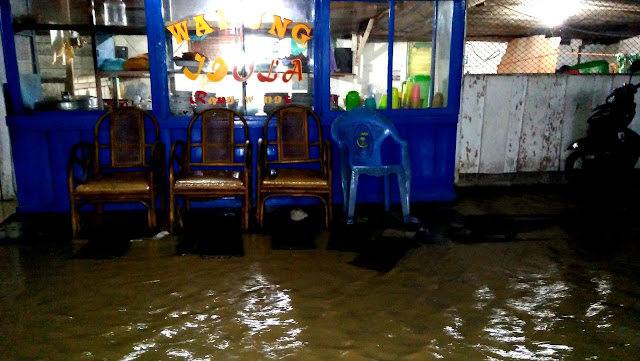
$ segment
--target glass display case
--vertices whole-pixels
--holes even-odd
[[[106,0],[102,1],[68,0],[59,1],[29,0],[11,0],[11,6],[23,105],[26,109],[41,110],[82,110],[107,109],[123,105],[137,105],[146,109],[151,109],[151,98],[144,0]]]
[[[429,1],[330,1],[330,22],[331,50],[334,60],[330,65],[331,110],[346,110],[363,105],[373,109],[387,109],[391,110],[439,108],[446,107],[449,81],[449,60],[453,22],[453,0]]]

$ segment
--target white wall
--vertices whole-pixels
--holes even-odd
[[[464,71],[465,74],[496,74],[497,72],[498,65],[506,52],[507,44],[508,43],[504,42],[466,41],[465,44]]]
[[[466,75],[463,81],[462,100],[458,130],[457,174],[501,174],[506,173],[563,171],[565,160],[569,153],[565,148],[574,140],[586,135],[586,120],[594,107],[604,102],[607,95],[616,87],[628,81],[628,76],[620,75],[537,74],[533,75]],[[640,106],[630,127],[640,134]],[[636,97],[636,103],[640,105],[640,93]]]
[[[617,52],[622,53],[640,53],[640,35],[635,37],[623,40],[619,42],[617,48]]]
[[[561,44],[559,48],[559,53],[557,67],[558,68],[564,65],[572,66],[580,63],[584,63],[597,60],[604,60],[610,63],[615,62],[615,54],[622,53],[640,53],[640,36],[636,36],[611,45],[595,44],[583,44],[582,40],[578,39],[572,39],[570,44]],[[464,74],[497,74],[497,66],[506,52],[507,42],[465,41],[464,70]],[[606,55],[585,55],[585,53],[600,54],[608,54]],[[581,56],[575,53],[583,53]]]
[[[615,62],[615,56],[572,54],[575,53],[610,54],[615,54],[619,52],[618,45],[590,44],[581,46],[582,41],[576,39],[571,41],[571,45],[560,45],[559,50],[560,53],[558,57],[557,68],[559,68],[564,65],[572,66],[580,63],[584,63],[599,60],[604,60],[610,63]]]
[[[6,122],[6,106],[4,96],[0,96],[0,195],[2,200],[16,200],[16,195],[11,147],[8,128]],[[6,77],[3,52],[0,52],[0,84],[6,83]],[[1,38],[0,40],[0,50],[2,47]]]

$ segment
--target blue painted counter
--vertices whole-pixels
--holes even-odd
[[[96,111],[80,112],[46,112],[6,117],[12,142],[18,198],[18,212],[69,211],[67,176],[67,164],[70,150],[74,144],[80,141],[93,142],[94,124],[102,112]],[[421,115],[410,116],[405,113],[400,119],[389,115],[396,125],[401,135],[410,143],[412,170],[411,202],[452,200],[455,196],[454,185],[455,148],[457,125],[457,114]],[[189,117],[170,117],[154,114],[158,120],[161,132],[161,141],[166,145],[167,153],[175,140],[186,140]],[[358,202],[383,202],[382,180],[363,176],[358,189]],[[339,176],[339,151],[334,142],[333,153],[333,165],[334,203],[342,203],[342,191]],[[248,117],[249,135],[254,147],[254,154],[257,154],[257,141],[262,135],[265,117]],[[332,113],[332,116],[322,117],[324,139],[330,139],[330,124],[339,113]],[[391,183],[392,203],[399,203],[396,179]],[[268,205],[301,201],[297,199],[280,199],[276,197],[269,201]]]

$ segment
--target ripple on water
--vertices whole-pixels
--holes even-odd
[[[640,294],[638,280],[605,265],[581,259],[579,253],[562,250],[557,241],[552,253],[546,242],[424,246],[408,253],[394,270],[384,275],[347,264],[356,255],[332,251],[277,251],[258,258],[204,260],[193,256],[125,259],[102,261],[64,259],[31,261],[19,249],[0,247],[0,319],[0,345],[8,359],[107,359],[130,360],[169,359],[200,360],[499,360],[632,359],[637,355],[637,336],[640,332],[636,295]]]

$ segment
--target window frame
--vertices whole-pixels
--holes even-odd
[[[387,116],[408,118],[424,116],[458,115],[460,103],[460,95],[462,80],[465,18],[466,14],[466,1],[462,0],[401,0],[404,1],[441,2],[447,1],[453,4],[453,11],[450,50],[448,96],[447,106],[440,108],[406,109],[390,109],[390,105],[385,109],[376,111]],[[316,74],[323,74],[317,79],[316,88],[316,99],[315,104],[320,114],[336,117],[345,112],[331,110],[330,101],[330,66],[328,57],[315,56],[317,60],[315,66],[321,68],[316,70]],[[331,45],[330,22],[331,15],[330,10],[330,2],[386,2],[378,0],[315,0],[320,7],[316,13],[316,19],[326,19],[325,24],[316,24],[316,36],[321,37],[321,41],[316,41],[318,54],[329,54]],[[388,103],[391,99],[391,95],[393,68],[393,54],[396,0],[386,0],[389,4],[388,33],[387,42],[388,46],[387,93]]]

